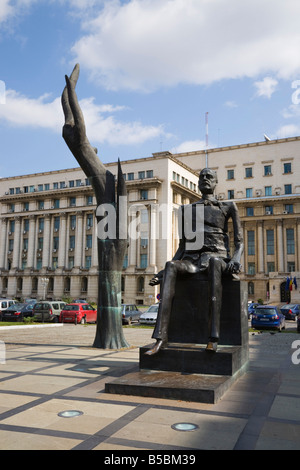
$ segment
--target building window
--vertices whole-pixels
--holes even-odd
[[[39,232],[42,232],[44,229],[44,218],[39,218],[38,221],[38,226]]]
[[[245,168],[245,177],[247,178],[251,178],[253,176],[252,167],[247,167],[249,168]]]
[[[249,263],[248,264],[248,270],[247,274],[250,275],[255,275],[255,263],[251,262]]]
[[[246,198],[250,198],[253,197],[253,189],[251,188],[246,188]]]
[[[38,191],[43,191],[44,187],[43,184],[38,184]]]
[[[15,204],[11,203],[10,205],[9,203],[9,212],[12,213],[15,211]]]
[[[55,199],[53,203],[53,207],[56,209],[59,209],[60,205],[60,201],[59,199]]]
[[[146,175],[147,178],[153,178],[153,170],[147,170]]]
[[[265,214],[268,215],[273,215],[273,206],[265,206]]]
[[[138,179],[144,179],[145,177],[145,171],[139,171],[138,174]]]
[[[246,210],[246,216],[254,216],[254,208],[252,207],[247,207]]]
[[[14,243],[14,239],[9,239],[8,250],[8,251],[12,252],[13,251]]]
[[[86,238],[86,247],[88,248],[92,248],[92,235],[87,235]]]
[[[130,173],[128,173],[128,180],[131,181],[129,180],[134,180],[134,173],[132,172]]]
[[[68,258],[68,268],[71,269],[74,267],[74,257],[72,256]]]
[[[29,211],[29,202],[25,202],[23,206],[23,210],[25,211]]]
[[[73,235],[69,237],[69,247],[70,249],[74,249],[75,247],[75,236]]]
[[[228,199],[234,199],[234,190],[228,190]]]
[[[23,241],[23,250],[26,250],[27,252],[28,248],[28,238],[24,238]]]
[[[50,184],[48,183],[47,183],[44,185],[44,189],[47,190],[51,189],[50,188]]]
[[[12,195],[14,194],[14,188],[9,188],[9,194]]]
[[[289,214],[292,214],[293,212],[293,204],[285,204],[285,212]]]
[[[294,229],[286,229],[286,233],[287,249],[287,254],[295,254],[295,248],[294,233]]]
[[[54,228],[55,230],[59,230],[60,226],[60,218],[61,217],[58,216],[54,217]]]
[[[275,270],[275,263],[273,262],[267,262],[267,273],[269,274],[270,272],[274,272]]]
[[[53,270],[57,269],[58,265],[58,257],[53,257],[52,260],[52,269],[55,269]],[[49,289],[50,291],[50,288]]]
[[[16,188],[16,194],[20,194],[21,192],[21,191],[20,187],[16,187],[15,190]]]
[[[58,250],[59,248],[59,237],[55,236],[53,239],[53,249]]]
[[[227,179],[230,180],[234,179],[234,170],[232,169],[228,170],[227,171]]]
[[[272,186],[266,186],[265,189],[265,196],[272,196]]]
[[[71,207],[75,207],[76,205],[76,197],[71,197],[69,201]]]
[[[70,218],[70,224],[71,230],[75,230],[76,226],[76,215],[71,215]]]
[[[53,188],[54,190],[58,189],[58,182],[54,182],[53,184]]]
[[[93,214],[87,214],[87,226],[88,228],[93,227]]]
[[[86,256],[85,259],[85,268],[87,269],[91,268],[91,263],[92,257],[90,256]]]
[[[38,201],[38,209],[40,210],[44,210],[44,201]]]
[[[295,272],[295,262],[291,261],[293,262],[287,262],[287,272],[292,273],[290,272]]]
[[[9,232],[14,233],[15,229],[15,221],[13,220],[12,219],[9,223]]]
[[[284,174],[287,174],[292,172],[291,165],[291,163],[284,163]]]
[[[66,186],[66,185],[65,181],[61,181],[63,182],[60,182],[60,189],[64,189]]]
[[[44,250],[43,249],[43,237],[38,237],[37,249],[40,251]]]
[[[291,194],[292,192],[292,186],[291,184],[288,184],[284,185],[284,188],[285,194]]]
[[[124,258],[123,264],[123,268],[126,269],[128,266],[128,254],[126,254]]]
[[[75,187],[75,181],[74,180],[70,180],[69,183],[69,187],[71,188]]]
[[[92,205],[93,203],[93,197],[94,196],[90,195],[88,196],[87,196],[86,200],[86,204],[88,205]]]
[[[140,268],[144,269],[147,268],[148,264],[148,255],[146,254],[141,254],[140,257]]]
[[[148,190],[141,190],[140,193],[140,198],[143,200],[148,200]]]
[[[264,176],[268,176],[272,175],[271,166],[272,165],[265,165],[264,168]]]
[[[268,230],[266,231],[267,245],[267,255],[274,255],[274,230]]]
[[[248,283],[248,295],[254,295],[254,284],[252,281]]]
[[[255,255],[255,234],[253,230],[247,232],[248,251],[248,255]]]
[[[141,293],[144,292],[144,277],[139,277],[137,281],[137,292]]]
[[[37,261],[36,266],[38,270],[42,269],[42,259],[38,258],[40,259],[37,259]]]
[[[77,179],[76,182],[76,187],[80,187],[81,185],[81,179]]]
[[[90,186],[91,184],[90,179],[88,178],[86,178],[85,181],[86,186]]]
[[[29,219],[24,219],[24,232],[28,232],[29,230]]]

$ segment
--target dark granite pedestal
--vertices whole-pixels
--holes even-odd
[[[246,283],[224,279],[223,286],[223,303],[221,315],[221,323],[220,340],[217,352],[209,352],[205,350],[208,336],[208,285],[206,279],[200,276],[182,280],[177,283],[170,324],[168,346],[152,356],[144,354],[152,345],[145,346],[140,348],[139,370],[128,374],[112,382],[105,385],[106,392],[119,394],[183,400],[207,403],[216,403],[232,385],[246,371],[248,359],[248,331],[247,288]]]

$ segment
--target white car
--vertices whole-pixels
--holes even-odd
[[[139,321],[142,324],[150,324],[154,325],[156,322],[158,311],[159,303],[158,303],[151,306],[140,316]]]

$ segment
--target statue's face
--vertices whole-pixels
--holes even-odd
[[[198,185],[200,190],[202,194],[213,194],[215,188],[217,183],[217,178],[216,174],[213,170],[207,169],[203,169],[200,174],[199,177],[199,183]]]

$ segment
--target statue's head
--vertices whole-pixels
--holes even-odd
[[[202,194],[213,194],[215,188],[218,181],[217,178],[217,174],[215,170],[209,168],[205,168],[203,169],[202,169],[199,175],[199,179],[198,186]]]

